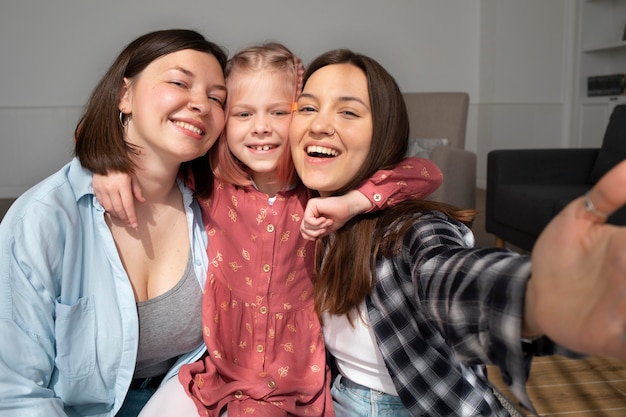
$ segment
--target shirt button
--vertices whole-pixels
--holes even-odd
[[[266,273],[270,272],[271,267],[270,266],[269,264],[264,264],[262,268],[264,270],[262,271]]]
[[[266,314],[268,310],[266,306],[262,306],[260,309],[261,314]]]
[[[274,232],[275,229],[273,225],[272,224],[268,224],[266,228],[267,232],[271,233]]]
[[[237,399],[241,399],[243,395],[242,391],[241,390],[237,390],[234,394],[235,398]]]
[[[377,202],[380,202],[382,199],[382,195],[378,193],[375,193],[373,196],[373,200]]]
[[[263,345],[259,344],[256,347],[256,351],[260,353],[264,351],[264,349]]]
[[[274,380],[269,380],[267,383],[268,388],[273,389],[276,387],[276,384]]]

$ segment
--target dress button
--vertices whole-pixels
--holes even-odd
[[[276,384],[274,380],[269,380],[267,383],[268,388],[273,389],[276,387]]]
[[[266,306],[262,306],[260,309],[260,313],[263,314],[267,314],[268,309],[267,308]]]
[[[266,228],[267,232],[271,233],[274,232],[275,229],[273,225],[272,224],[268,224]]]
[[[270,271],[271,268],[269,264],[264,264],[263,267],[263,272],[267,272],[266,273],[270,272]]]
[[[264,351],[264,349],[263,345],[259,344],[256,347],[256,351],[260,353]]]
[[[373,200],[377,202],[380,202],[382,199],[382,195],[378,193],[377,193],[373,195]]]
[[[235,398],[237,399],[241,399],[243,395],[242,391],[241,390],[237,390],[234,394]]]

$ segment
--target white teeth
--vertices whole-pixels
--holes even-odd
[[[273,148],[269,145],[260,145],[253,147],[253,148],[258,151],[267,151]]]
[[[306,150],[308,154],[314,153],[323,154],[331,156],[336,156],[337,152],[333,149],[327,148],[320,146],[308,146]]]
[[[174,123],[178,126],[191,131],[199,135],[202,135],[203,133],[204,132],[200,129],[188,123],[180,121],[175,121]]]

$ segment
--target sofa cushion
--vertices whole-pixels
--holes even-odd
[[[540,234],[550,220],[572,200],[581,196],[591,188],[586,185],[551,185],[517,184],[515,185],[500,185],[495,200],[495,208],[494,215],[495,221],[516,229],[535,235]]]
[[[626,158],[626,105],[617,105],[614,109],[610,117],[609,123],[605,132],[601,148],[589,176],[589,180],[590,184],[594,184],[607,172],[618,163]]]
[[[408,146],[407,156],[412,156],[425,158],[430,160],[430,154],[433,149],[440,146],[448,146],[448,139],[442,138],[437,139],[421,138],[410,138]]]

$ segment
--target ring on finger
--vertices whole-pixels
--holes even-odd
[[[587,212],[592,213],[605,219],[609,217],[609,214],[605,213],[602,211],[596,208],[592,201],[590,196],[590,192],[586,192],[584,196],[584,207]]]

